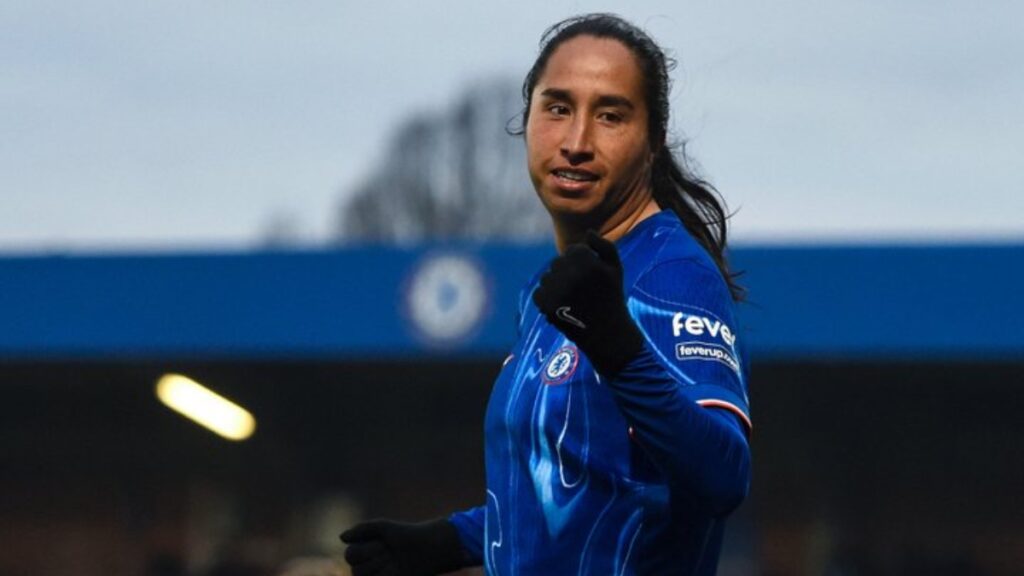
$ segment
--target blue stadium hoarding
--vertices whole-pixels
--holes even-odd
[[[752,297],[742,312],[755,358],[798,360],[816,358],[896,360],[1024,360],[1024,310],[1014,304],[1015,295],[1024,295],[1024,244],[980,244],[944,246],[854,246],[750,248],[734,252],[736,266],[749,272],[745,279]]]
[[[265,252],[19,256],[0,257],[0,358],[11,360],[154,358],[328,359],[481,356],[502,354],[514,340],[514,309],[519,288],[554,254],[551,246],[473,245],[428,245],[409,249],[376,247]],[[741,247],[731,254],[751,297],[741,308],[741,320],[754,360],[849,359],[1011,360],[1024,358],[1024,309],[1014,304],[1014,296],[1024,294],[1024,245],[917,246]]]

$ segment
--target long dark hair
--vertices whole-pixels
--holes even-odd
[[[617,40],[633,52],[642,72],[649,118],[648,132],[651,148],[655,153],[652,168],[652,191],[654,199],[660,207],[674,211],[689,233],[700,243],[713,259],[736,302],[743,299],[745,291],[736,281],[737,274],[730,270],[726,255],[728,213],[724,200],[714,187],[688,170],[685,152],[685,141],[672,145],[666,142],[669,116],[670,71],[676,64],[647,33],[615,14],[594,13],[569,18],[555,24],[545,31],[540,42],[540,53],[525,78],[522,87],[523,108],[520,126],[508,129],[512,135],[523,135],[528,121],[533,91],[553,52],[567,40],[583,35]]]

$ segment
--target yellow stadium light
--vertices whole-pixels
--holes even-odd
[[[213,432],[229,440],[240,441],[249,438],[255,430],[255,421],[252,415],[243,408],[187,377],[179,374],[166,374],[159,379],[156,385],[156,395],[165,405]]]

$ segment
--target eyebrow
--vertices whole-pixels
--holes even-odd
[[[597,107],[619,107],[631,110],[635,109],[635,105],[628,98],[617,95],[600,95],[596,102]],[[557,88],[547,88],[541,92],[541,96],[549,97],[556,100],[573,101],[572,95],[568,90]]]

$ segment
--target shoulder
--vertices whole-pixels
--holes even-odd
[[[630,287],[630,292],[646,293],[650,296],[674,299],[715,301],[718,305],[731,307],[733,301],[728,286],[721,273],[714,264],[699,258],[677,258],[653,263],[634,279]]]
[[[750,423],[746,385],[749,369],[745,351],[746,345],[736,306],[727,284],[712,260],[701,250],[697,252],[685,246],[681,249],[672,245],[673,241],[684,244],[688,241],[674,234],[675,238],[670,239],[656,257],[651,257],[628,285],[627,306],[662,366],[680,383],[682,393],[700,405],[725,408],[739,415],[748,428]]]
[[[624,279],[628,292],[646,292],[653,296],[667,296],[683,297],[687,300],[698,299],[712,299],[724,305],[733,303],[728,286],[716,264],[706,250],[686,229],[672,211],[664,211],[651,218],[640,235],[625,242],[620,248],[626,274]]]
[[[639,256],[633,264],[633,272],[626,281],[627,305],[641,327],[651,340],[668,347],[673,347],[680,342],[699,346],[694,350],[711,352],[716,350],[728,353],[720,359],[739,375],[741,364],[737,340],[740,331],[736,306],[729,287],[715,263],[703,248],[681,225],[666,230],[662,235],[651,234],[650,251],[646,254],[634,253],[634,257]]]

